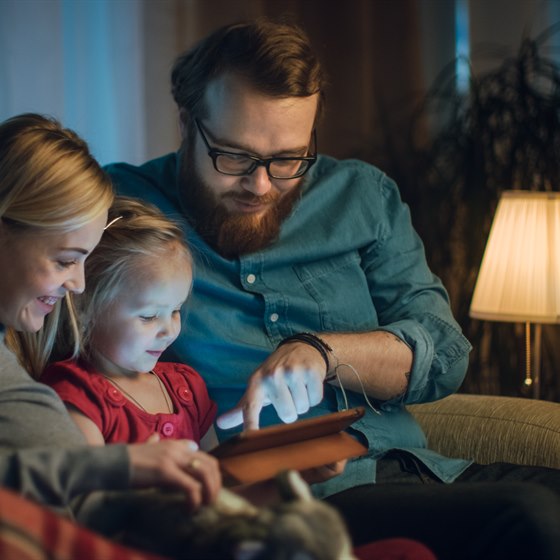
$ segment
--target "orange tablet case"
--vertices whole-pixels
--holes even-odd
[[[280,471],[290,469],[299,471],[320,466],[344,459],[365,454],[368,449],[343,430],[364,415],[364,408],[353,409],[302,420],[289,424],[284,424],[238,433],[209,452],[219,459],[225,486],[256,482],[274,477]]]

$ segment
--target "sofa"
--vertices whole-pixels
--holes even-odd
[[[522,464],[560,468],[560,403],[514,397],[462,394],[458,393],[447,397],[439,401],[409,406],[408,410],[414,415],[426,433],[429,447],[447,456],[469,458],[481,464],[487,464],[500,461]]]

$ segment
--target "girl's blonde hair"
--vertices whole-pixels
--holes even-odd
[[[88,258],[85,264],[86,287],[84,292],[75,298],[76,309],[82,329],[81,345],[74,354],[74,358],[79,356],[89,362],[96,363],[96,353],[93,341],[93,335],[97,326],[108,320],[105,313],[112,303],[116,301],[125,290],[130,290],[133,283],[152,267],[178,255],[192,271],[193,265],[192,255],[184,239],[184,232],[177,223],[164,216],[155,206],[132,198],[117,196],[109,211],[108,224],[100,242]]]
[[[75,132],[64,128],[55,119],[30,113],[13,117],[0,124],[0,220],[17,234],[18,228],[27,232],[36,230],[38,236],[46,231],[65,233],[79,229],[107,211],[114,198],[111,181],[91,154],[87,145]],[[20,333],[7,329],[6,341],[16,353],[22,364],[33,376],[38,376],[46,363],[53,346],[59,323],[60,301],[52,313],[47,316],[43,328],[37,333]],[[77,332],[71,297],[65,298],[73,336],[77,340]]]

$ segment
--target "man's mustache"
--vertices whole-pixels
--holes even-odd
[[[257,196],[249,192],[229,192],[222,195],[222,199],[234,199],[238,201],[245,202],[249,204],[270,204],[275,203],[279,200],[279,195],[275,193],[268,193],[262,196]]]

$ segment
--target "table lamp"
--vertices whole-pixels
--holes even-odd
[[[540,389],[541,343],[542,323],[560,323],[560,193],[517,190],[502,192],[491,228],[475,287],[470,309],[470,316],[477,319],[507,322],[525,322],[526,342],[526,360],[525,385],[532,387],[533,398],[539,398]],[[531,328],[534,324],[534,340],[531,344]]]

